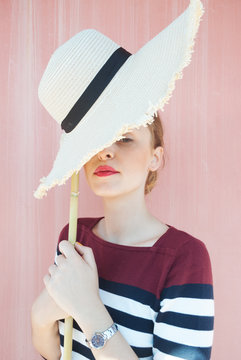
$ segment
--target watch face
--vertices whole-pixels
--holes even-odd
[[[105,343],[103,336],[99,334],[95,334],[97,335],[94,335],[92,339],[92,343],[94,347],[99,348],[103,347]]]

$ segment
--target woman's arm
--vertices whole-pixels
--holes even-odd
[[[60,344],[60,340],[58,328],[58,319],[62,319],[69,315],[59,308],[50,296],[45,288],[35,301],[32,306],[31,316],[32,330],[32,343],[35,348],[42,356],[48,360],[59,360],[61,356]]]
[[[95,332],[103,331],[110,327],[114,323],[109,313],[100,299],[99,302],[85,310],[85,314],[83,317],[83,313],[81,310],[80,315],[76,314],[75,319],[83,331],[87,340],[91,339]],[[114,359],[117,360],[138,360],[137,356],[131,347],[119,331],[117,331],[107,342],[103,348],[99,349],[91,349],[95,359],[98,360]]]
[[[200,360],[210,360],[213,340],[214,312],[213,285],[210,259],[205,245],[199,239],[193,239],[182,244],[177,250],[176,257],[169,271],[164,288],[161,293],[160,298],[160,309],[155,320],[153,332],[154,333],[153,352],[154,355],[153,360],[169,358],[169,357],[181,360],[187,359]]]
[[[73,246],[68,240],[61,240],[59,247],[62,255],[56,257],[56,264],[49,267],[49,274],[45,274],[44,281],[45,285],[50,297],[58,304],[60,310],[63,309],[70,314],[62,317],[63,318],[70,316],[76,321],[88,340],[98,331],[103,331],[112,325],[113,321],[105,306],[99,296],[99,288],[97,267],[92,249],[77,243]],[[123,360],[137,360],[138,358],[131,347],[118,330],[112,338],[108,340],[105,346],[100,350],[91,349],[94,355],[96,360],[104,360],[108,359]],[[41,304],[40,308],[45,312],[39,317],[41,322],[42,315],[47,319],[51,319],[51,311],[48,316],[48,312]]]
[[[54,324],[46,326],[42,326],[38,324],[35,320],[33,316],[32,317],[32,342],[35,348],[45,359],[50,360],[59,360],[61,356],[60,343],[60,341],[58,329],[58,324],[57,320]]]

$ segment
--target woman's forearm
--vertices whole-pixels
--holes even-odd
[[[136,360],[139,358],[137,356],[125,339],[118,330],[107,342],[103,348],[99,349],[91,349],[92,352],[96,360],[104,360],[108,359],[117,360]],[[96,306],[89,314],[86,318],[87,319],[84,324],[82,319],[78,321],[78,313],[75,318],[75,319],[78,324],[81,328],[85,335],[89,341],[96,331],[103,331],[110,327],[114,323],[110,315],[101,300]]]
[[[61,356],[60,344],[60,340],[58,327],[58,323],[57,321],[50,325],[43,325],[38,322],[34,315],[34,311],[33,309],[31,314],[32,332],[32,343],[35,348],[42,356],[48,360],[59,360]]]

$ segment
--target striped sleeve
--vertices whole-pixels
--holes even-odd
[[[164,288],[161,293],[160,298],[160,308],[155,320],[153,333],[154,337],[153,342],[153,360],[210,360],[211,352],[213,338],[214,312],[214,301],[213,296],[212,273],[209,255],[204,243],[194,238],[181,246],[170,269]]]

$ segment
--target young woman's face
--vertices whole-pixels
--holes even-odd
[[[124,134],[125,138],[118,141],[101,151],[90,159],[84,166],[85,175],[88,183],[91,188],[96,195],[106,197],[113,197],[135,191],[138,189],[144,194],[145,183],[149,170],[155,171],[160,166],[162,153],[162,148],[160,147],[153,149],[151,143],[151,135],[150,130],[146,127],[141,126],[139,129],[135,129]],[[99,176],[94,173],[98,166],[109,166],[115,169],[118,173],[107,176]]]

